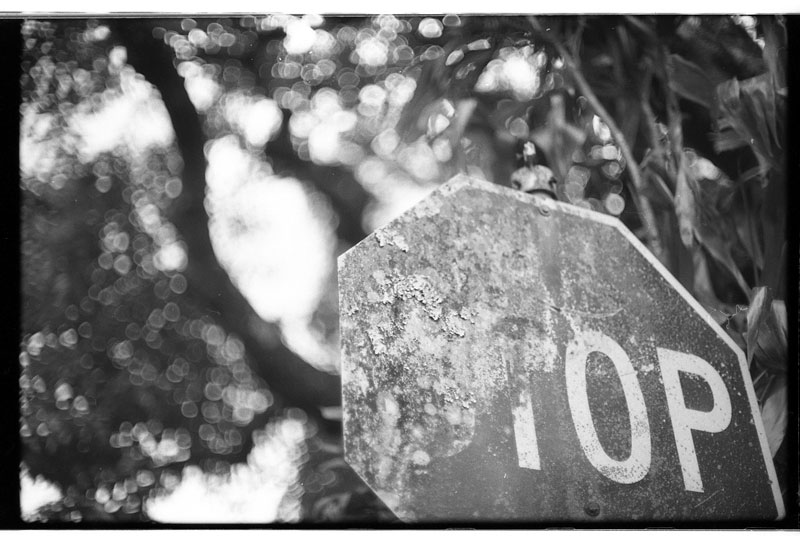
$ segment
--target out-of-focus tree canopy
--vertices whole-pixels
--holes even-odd
[[[392,516],[342,460],[335,257],[459,172],[509,186],[522,143],[532,141],[556,176],[558,199],[621,218],[746,350],[779,476],[785,466],[787,324],[785,206],[786,31],[781,17],[607,16],[556,17],[420,16],[335,17],[273,15],[216,18],[25,21],[22,25],[23,59],[20,152],[23,300],[20,380],[24,479],[43,478],[59,487],[60,499],[26,515],[31,519],[83,520],[252,521],[393,520]],[[227,512],[214,505],[225,496]]]

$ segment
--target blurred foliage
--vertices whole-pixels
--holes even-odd
[[[557,17],[419,16],[333,17],[272,15],[207,19],[26,21],[23,25],[21,151],[23,302],[20,387],[25,470],[60,485],[64,499],[40,510],[32,519],[87,520],[148,520],[143,504],[178,487],[184,467],[195,466],[229,480],[262,442],[267,423],[298,422],[303,431],[294,461],[300,470],[283,484],[300,509],[279,509],[275,521],[388,521],[394,518],[343,462],[338,417],[338,333],[334,257],[459,172],[508,185],[523,143],[533,141],[555,176],[559,200],[617,216],[647,244],[747,353],[770,444],[782,479],[785,464],[787,320],[785,304],[786,31],[781,17]],[[288,264],[293,245],[266,241],[267,278],[289,270],[309,296],[279,296],[288,279],[274,279],[269,292],[253,290],[238,258],[225,243],[255,255],[257,226],[276,228],[280,216],[290,241],[324,253],[319,259]],[[113,135],[94,119],[103,116],[131,123]],[[308,211],[320,232],[304,235],[296,211]],[[275,196],[267,211],[280,215],[258,223],[264,200]],[[214,164],[224,148],[234,159]]]

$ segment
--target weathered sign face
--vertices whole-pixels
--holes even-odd
[[[774,519],[783,515],[783,507],[744,355],[703,310],[618,220],[480,181],[457,177],[392,223],[379,230],[339,258],[345,458],[402,520],[528,520],[545,521]]]

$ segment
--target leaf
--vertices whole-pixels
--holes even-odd
[[[763,56],[778,89],[786,88],[786,68],[787,64],[786,51],[787,36],[786,35],[786,27],[782,17],[776,16],[764,16],[758,18],[762,27],[764,35],[764,43]]]
[[[699,180],[691,172],[687,174],[693,188],[695,199],[695,211],[694,232],[698,241],[719,263],[723,265],[732,276],[745,295],[750,295],[751,290],[732,254],[733,248],[738,242],[738,237],[734,217],[730,212],[729,205],[730,196],[733,190],[731,185],[720,179],[716,181]]]
[[[737,345],[741,348],[743,352],[746,352],[747,346],[745,339],[742,334],[746,332],[746,314],[748,309],[737,304],[733,313],[728,315],[728,321],[722,326],[725,331]]]
[[[788,347],[786,309],[784,301],[779,300],[773,300],[772,291],[767,287],[762,286],[754,289],[749,308],[747,309],[746,348],[748,363],[754,360],[760,367],[773,372],[786,372]]]
[[[755,350],[758,337],[759,331],[767,316],[770,310],[772,298],[769,288],[765,287],[757,287],[753,289],[753,295],[750,301],[750,305],[747,311],[747,330],[746,334],[747,352],[747,357],[748,363],[752,363],[753,354]]]
[[[693,295],[702,303],[705,308],[720,325],[727,323],[729,315],[720,309],[725,309],[725,304],[719,300],[714,289],[708,267],[708,260],[705,253],[701,249],[697,248],[690,250],[683,248],[683,252],[678,248],[679,254],[682,253],[691,257],[692,266],[691,277],[691,286]]]
[[[761,165],[742,171],[739,177],[739,181],[742,183],[755,179],[762,178],[764,174],[763,170]]]
[[[714,137],[715,149],[724,150],[744,145],[750,146],[759,162],[759,169],[764,180],[770,169],[781,168],[782,152],[784,132],[784,98],[777,94],[770,73],[764,74],[741,81],[734,78],[719,84],[716,89],[717,97],[718,132]]]
[[[757,188],[761,198],[757,215],[761,229],[760,237],[763,248],[764,261],[760,284],[766,284],[780,293],[785,283],[787,248],[786,232],[787,210],[790,205],[786,203],[787,185],[787,178],[785,169],[781,166],[771,173],[765,188]],[[754,184],[750,189],[755,189],[759,186]]]
[[[714,84],[699,66],[677,54],[671,54],[667,59],[667,70],[670,89],[685,99],[690,100],[710,109],[714,99]]]
[[[745,139],[741,135],[731,128],[728,128],[711,134],[711,137],[714,149],[718,153],[737,149],[748,145]]]
[[[763,248],[757,230],[757,215],[747,209],[747,204],[753,202],[747,196],[744,189],[740,189],[732,203],[732,214],[735,224],[737,235],[740,242],[759,271],[763,270],[764,266],[764,261]]]
[[[763,367],[774,372],[785,372],[787,368],[788,345],[787,336],[787,325],[785,305],[783,301],[774,300],[759,329],[756,340],[756,345],[753,355],[756,362]]]
[[[770,450],[771,456],[774,457],[781,445],[785,436],[788,419],[788,393],[786,375],[777,375],[771,383],[761,410],[761,415],[767,440]]]
[[[674,197],[675,213],[677,217],[681,241],[685,247],[690,248],[693,244],[696,208],[695,194],[689,183],[691,179],[686,171],[681,164],[681,168],[677,174],[677,180],[676,189]]]
[[[726,236],[731,231],[724,220],[714,222],[707,222],[704,224],[695,226],[695,235],[708,252],[721,264],[725,267],[745,294],[750,294],[750,288],[740,270],[731,253],[731,244],[730,237]]]

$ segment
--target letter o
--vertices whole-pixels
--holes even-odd
[[[573,421],[579,441],[587,458],[598,471],[611,480],[625,484],[635,483],[643,479],[649,471],[651,460],[651,443],[648,417],[643,395],[636,377],[636,372],[624,350],[612,339],[598,330],[575,331],[576,338],[568,345],[565,363],[568,400]],[[629,457],[621,462],[610,457],[600,443],[591,413],[588,397],[586,375],[587,358],[592,351],[601,352],[610,358],[615,367],[623,389],[628,410],[631,435],[631,449]]]

